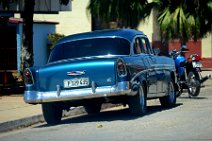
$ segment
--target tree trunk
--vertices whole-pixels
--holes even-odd
[[[24,10],[22,14],[23,21],[23,37],[22,42],[23,40],[22,49],[22,55],[21,59],[22,61],[21,68],[22,72],[25,68],[32,67],[34,63],[33,54],[33,18],[34,8],[35,0],[25,0],[24,3]]]

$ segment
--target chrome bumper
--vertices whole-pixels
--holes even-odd
[[[32,104],[48,102],[65,101],[79,100],[96,98],[100,98],[116,96],[127,95],[134,95],[134,94],[130,88],[129,86],[129,82],[121,82],[117,84],[119,85],[112,86],[96,87],[95,91],[91,88],[78,89],[72,90],[63,90],[57,89],[57,91],[44,92],[32,91],[25,91],[24,94],[24,100],[26,103],[30,103]]]

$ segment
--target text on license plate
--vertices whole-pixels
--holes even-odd
[[[87,86],[89,85],[89,78],[73,78],[75,79],[70,79],[64,80],[64,88],[76,87]]]

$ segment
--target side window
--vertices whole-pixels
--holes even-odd
[[[134,44],[134,53],[137,54],[141,54],[142,52],[142,46],[140,38],[136,38]]]
[[[142,45],[146,54],[151,54],[152,53],[148,40],[146,38],[142,37],[141,39]]]
[[[141,40],[144,52],[147,53],[148,53],[148,50],[145,39],[143,38],[141,38]]]

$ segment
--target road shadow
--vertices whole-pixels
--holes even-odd
[[[151,115],[156,113],[175,108],[182,105],[182,103],[177,103],[174,107],[170,108],[165,108],[160,105],[148,106],[147,109],[147,113],[143,116],[132,116],[130,113],[129,108],[119,109],[103,111],[97,114],[89,115],[85,114],[81,115],[78,115],[74,117],[70,117],[63,119],[62,120],[59,125],[66,124],[80,123],[95,122],[103,122],[107,121],[108,122],[120,120],[126,121],[133,120],[138,118],[142,118],[142,117]],[[56,126],[57,125],[52,125],[45,124],[41,125],[34,128],[43,128],[52,126]]]
[[[156,105],[148,106],[148,110],[146,115],[151,115],[156,113],[161,112],[165,110],[170,110],[178,107],[184,104],[182,103],[176,103],[174,107],[168,107],[170,108],[163,107],[160,105]]]
[[[181,96],[177,98],[182,99],[191,99],[191,100],[193,99],[196,100],[194,99],[199,100],[209,99],[206,97],[201,96],[193,97],[185,96]]]

